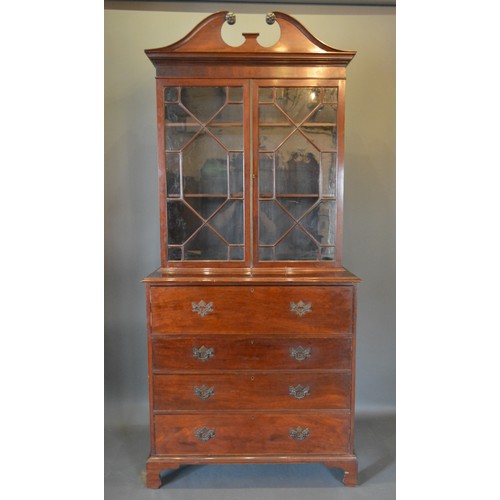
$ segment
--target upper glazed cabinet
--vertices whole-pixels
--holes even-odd
[[[278,12],[266,15],[268,24],[278,22],[281,33],[280,40],[271,47],[262,47],[258,41],[258,34],[244,33],[245,42],[237,47],[228,46],[221,37],[223,23],[235,24],[234,14],[221,12],[208,17],[183,39],[170,46],[145,51],[157,69],[157,93],[161,246],[161,266],[163,270],[179,268],[237,268],[342,267],[342,236],[345,68],[356,52],[336,50],[318,41],[295,19]]]

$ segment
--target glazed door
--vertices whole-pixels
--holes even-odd
[[[343,154],[343,101],[344,81],[327,81],[255,80],[252,87],[254,121],[253,125],[254,219],[253,243],[254,265],[263,267],[280,266],[318,266],[339,267],[341,260],[341,230]]]
[[[250,123],[249,94],[248,80],[199,81],[159,79],[158,87],[160,189],[162,237],[162,267],[239,267],[248,266],[250,261],[249,180]]]

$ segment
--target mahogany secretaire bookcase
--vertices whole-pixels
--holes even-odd
[[[256,33],[244,33],[245,42],[237,47],[227,45],[220,34],[224,23],[235,24],[235,14],[219,11],[198,24],[187,36],[170,46],[145,51],[156,68],[161,267],[145,279],[147,301],[151,454],[147,461],[147,487],[154,488],[161,486],[160,471],[188,464],[233,463],[297,463],[318,462],[344,470],[344,484],[352,486],[357,482],[357,461],[353,447],[356,302],[357,277],[342,267],[344,112],[346,67],[356,52],[336,50],[319,41],[291,16],[277,12],[266,15],[267,24],[279,23],[280,40],[271,47],[260,46]]]

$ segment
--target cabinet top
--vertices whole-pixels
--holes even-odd
[[[209,283],[216,284],[238,284],[242,285],[249,284],[292,284],[296,285],[307,284],[330,284],[357,283],[363,281],[345,268],[315,269],[291,268],[260,269],[256,268],[241,269],[225,269],[221,268],[191,269],[187,268],[167,269],[159,268],[144,279],[143,282],[150,283],[164,283],[193,284]]]
[[[270,47],[264,47],[259,44],[258,39],[259,33],[243,33],[245,40],[243,44],[236,47],[226,44],[221,35],[221,30],[224,23],[234,24],[236,16],[230,12],[222,11],[209,16],[202,21],[188,34],[176,43],[164,47],[144,50],[157,69],[173,63],[174,61],[205,63],[213,64],[219,62],[225,64],[230,62],[249,65],[258,64],[276,64],[315,65],[320,64],[325,65],[346,67],[355,55],[356,51],[344,51],[330,47],[316,38],[298,21],[289,15],[279,12],[274,12],[266,15],[267,24],[278,22],[281,32],[280,40]]]

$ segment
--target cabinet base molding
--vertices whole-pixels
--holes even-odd
[[[175,470],[184,465],[207,464],[228,464],[259,463],[263,464],[282,463],[280,464],[322,463],[329,468],[338,468],[344,471],[342,480],[345,486],[357,486],[358,463],[356,455],[320,455],[308,454],[306,455],[293,455],[285,456],[277,455],[255,456],[234,455],[234,456],[223,455],[219,456],[171,456],[167,455],[157,456],[150,456],[146,463],[146,484],[147,488],[154,489],[160,488],[166,481],[162,481],[160,473],[166,470]]]

